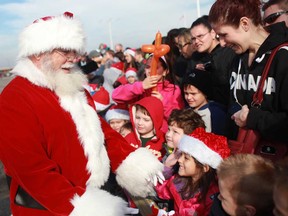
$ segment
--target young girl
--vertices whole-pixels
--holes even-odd
[[[215,170],[222,160],[230,155],[230,151],[228,147],[227,140],[225,137],[205,132],[204,128],[198,128],[193,131],[191,135],[183,135],[178,145],[179,151],[179,157],[178,161],[180,166],[178,173],[174,175],[163,183],[162,185],[158,184],[156,190],[159,197],[163,199],[174,199],[174,204],[175,216],[195,216],[199,215],[204,216],[208,215],[213,201],[212,197],[219,192],[216,175],[216,170]]]
[[[128,108],[123,105],[114,105],[106,112],[105,117],[106,121],[108,122],[112,129],[113,129],[119,133],[122,126],[126,123],[130,121],[130,118]]]
[[[173,109],[180,109],[184,107],[184,103],[182,97],[181,92],[179,87],[173,84],[172,74],[169,73],[168,63],[163,55],[159,60],[157,68],[157,76],[150,76],[150,68],[152,59],[151,55],[147,62],[147,64],[145,69],[146,77],[143,81],[136,81],[135,83],[131,84],[122,85],[113,90],[112,95],[113,100],[118,103],[131,103],[136,100],[136,101],[146,96],[152,96],[156,97],[162,101],[164,109],[164,117],[163,121],[162,130],[165,134],[168,128],[167,121],[170,114]],[[152,91],[151,88],[153,87],[157,87],[157,91]]]

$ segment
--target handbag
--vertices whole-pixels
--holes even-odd
[[[276,161],[283,158],[287,155],[288,151],[288,143],[280,142],[272,140],[269,140],[262,138],[259,132],[255,130],[242,127],[244,128],[239,128],[238,134],[237,136],[237,140],[229,140],[229,144],[232,154],[243,153],[254,154],[259,155],[265,158],[267,158],[273,161]],[[263,100],[263,88],[273,59],[276,53],[280,48],[284,46],[288,46],[287,42],[280,45],[273,49],[264,68],[257,90],[253,96],[253,100],[251,106],[258,108],[260,108]]]

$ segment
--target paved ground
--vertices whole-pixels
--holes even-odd
[[[3,166],[0,160],[0,216],[7,216],[11,215],[9,205],[9,196],[7,184],[5,175],[3,171]],[[0,78],[0,93],[1,93],[4,87],[9,83],[12,78],[13,77],[2,77],[4,78]]]

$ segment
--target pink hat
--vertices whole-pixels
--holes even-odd
[[[106,121],[108,122],[113,119],[117,119],[130,120],[130,118],[128,108],[126,104],[119,104],[112,106],[107,112],[105,116]]]
[[[125,73],[126,78],[129,78],[127,77],[132,76],[136,78],[137,80],[137,70],[134,68],[128,68]]]
[[[202,164],[206,164],[215,169],[216,169],[223,159],[227,158],[230,154],[230,150],[228,146],[227,139],[226,137],[206,132],[204,128],[197,128],[189,135],[183,135],[180,141],[178,146],[179,150],[188,154],[193,157]]]
[[[99,89],[99,90],[96,91],[92,97],[94,100],[95,105],[96,107],[96,111],[99,112],[105,110],[110,104],[110,97],[108,92],[102,85]]]
[[[126,49],[124,52],[124,55],[128,54],[134,57],[135,57],[135,49],[129,48],[130,49]]]

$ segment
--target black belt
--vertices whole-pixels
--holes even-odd
[[[14,203],[20,206],[27,207],[27,208],[31,208],[43,210],[47,210],[32,197],[20,186],[18,186],[17,192],[14,201]],[[10,176],[6,175],[6,177],[9,189],[10,189],[11,182],[12,178]]]

